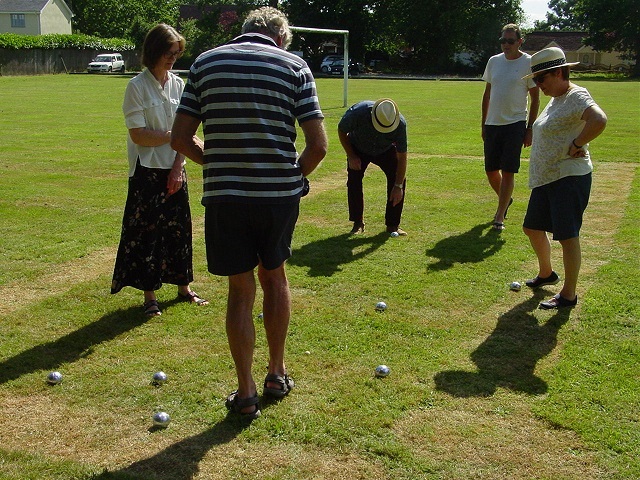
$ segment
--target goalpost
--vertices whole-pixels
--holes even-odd
[[[344,62],[343,75],[343,107],[347,107],[348,78],[349,62],[348,64],[349,53],[348,49],[349,47],[348,43],[349,30],[322,29],[320,28],[302,27],[290,26],[290,29],[295,32],[303,32],[338,35],[343,35],[343,46],[344,44],[343,53]]]

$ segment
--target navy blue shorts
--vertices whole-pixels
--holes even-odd
[[[485,125],[484,147],[485,167],[486,172],[501,170],[505,172],[518,173],[520,166],[520,160],[524,139],[526,132],[526,122],[522,121],[511,124],[502,126],[489,125]]]
[[[260,205],[256,204],[228,203],[213,204],[205,206],[205,238],[208,269],[210,273],[223,276],[235,275],[253,270],[260,261],[267,270],[276,269],[291,256],[291,245],[293,233],[299,213],[299,200],[293,203]]]
[[[584,212],[588,204],[593,176],[590,173],[586,175],[565,177],[549,184],[537,187],[532,190],[526,214],[524,219],[523,226],[529,229],[551,232],[554,240],[565,240],[578,237],[582,223]]]

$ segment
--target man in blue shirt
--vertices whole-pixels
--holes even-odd
[[[380,99],[376,101],[362,101],[349,108],[338,124],[338,133],[339,139],[347,155],[347,159],[349,220],[354,223],[351,234],[363,233],[365,225],[363,218],[364,207],[363,192],[363,177],[370,162],[380,167],[387,177],[387,197],[385,217],[386,231],[394,235],[408,235],[405,231],[399,228],[405,196],[407,161],[407,144],[406,121],[399,111],[396,103],[390,99]]]

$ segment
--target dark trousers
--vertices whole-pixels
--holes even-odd
[[[347,184],[349,215],[349,220],[355,222],[362,222],[364,209],[363,184],[363,178],[368,165],[372,163],[380,167],[386,176],[387,182],[386,211],[385,209],[385,225],[388,227],[397,228],[400,224],[404,201],[404,197],[397,205],[393,206],[389,200],[390,195],[395,183],[397,167],[397,157],[395,145],[380,155],[374,156],[366,155],[356,150],[361,159],[361,170],[352,170],[347,166],[347,173],[348,175]]]

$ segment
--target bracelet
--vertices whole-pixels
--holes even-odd
[[[401,183],[399,184],[394,184],[394,187],[400,188],[402,191],[403,187],[403,184]]]
[[[572,143],[575,148],[580,149],[584,146],[580,146],[575,143],[575,139],[571,141],[573,142]]]

